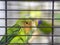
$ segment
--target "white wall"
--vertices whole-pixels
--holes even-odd
[[[0,9],[4,9],[5,7],[4,1],[0,1]],[[0,11],[0,18],[5,18],[5,12],[4,11]],[[4,19],[0,19],[0,26],[5,26],[5,20]],[[5,28],[0,28],[0,35],[3,35],[5,34]],[[1,40],[1,36],[0,37]]]

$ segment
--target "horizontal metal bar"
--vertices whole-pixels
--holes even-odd
[[[45,42],[41,43],[11,43],[8,42],[4,43],[0,43],[1,44],[16,44],[14,45],[19,44],[52,44],[50,43],[43,43]],[[56,44],[60,44],[60,43],[56,43]],[[54,44],[55,44],[55,43],[54,42]]]
[[[39,45],[37,44],[41,45],[39,44],[47,45],[45,44],[51,45],[51,43],[11,43],[5,42],[7,43],[2,43],[4,44],[0,43],[1,45],[10,44],[14,44],[12,45],[16,44],[14,45],[25,44],[30,44],[31,45],[32,44]],[[55,45],[60,45],[60,43],[52,43]]]
[[[46,9],[34,10],[27,10],[29,9],[24,10],[12,9],[7,9],[8,12],[9,11],[52,11],[52,9],[48,9],[44,10]],[[0,11],[5,11],[6,9],[0,9]],[[55,9],[54,11],[60,11],[60,9],[58,10]]]
[[[44,26],[40,27],[32,26],[31,27],[23,26],[17,27],[7,26],[7,28],[53,28],[51,27],[56,28],[60,28],[60,26],[48,26],[50,27]],[[0,28],[6,28],[6,26],[0,26]]]
[[[51,0],[7,0],[8,1],[37,1],[35,2],[44,1],[53,1]],[[1,0],[1,1],[5,1],[5,0]]]
[[[7,9],[8,12],[9,11],[52,11],[52,9],[50,10],[49,9],[45,10],[25,10],[13,9]],[[0,9],[0,11],[5,11],[6,9]]]
[[[14,45],[19,44],[51,44],[49,43],[9,43],[7,42],[2,44],[16,44]],[[1,44],[1,43],[0,42],[0,44]]]
[[[52,18],[7,18],[7,20],[52,20]],[[60,18],[54,18],[54,20],[60,20]],[[5,20],[5,18],[0,18],[0,20]]]
[[[16,19],[21,20],[52,20],[52,18],[7,18],[7,20],[12,20],[10,19],[14,20],[18,20]],[[2,19],[6,19],[4,18],[0,18],[0,20]],[[60,18],[59,17],[59,19],[60,19]]]
[[[52,20],[52,18],[7,18],[7,20],[18,20],[16,19],[21,20]],[[54,20],[60,20],[60,18],[54,18]],[[4,18],[0,18],[0,20],[2,19],[6,19]]]
[[[5,27],[10,28],[52,28],[52,26],[50,27],[45,26],[41,27],[31,26],[30,27],[26,26],[15,27],[9,26],[0,26],[0,28],[7,28]],[[60,28],[60,27],[59,26],[59,28]]]
[[[53,36],[48,34],[48,35],[47,34],[43,35],[12,35],[14,34],[8,35],[9,34],[5,35],[0,35],[1,36],[51,36]],[[56,36],[60,36],[60,35],[53,35]]]
[[[29,10],[25,9],[27,10],[23,10],[13,9],[7,9],[7,11],[52,11],[52,9],[47,9],[45,10],[46,9],[34,10]],[[60,11],[60,9],[58,10],[53,10],[56,11]]]
[[[14,34],[8,35],[9,34],[5,35],[0,35],[1,36],[46,36],[50,37],[48,36],[52,37],[52,35],[48,35],[50,34],[46,35],[48,34],[42,35],[43,34],[39,35],[12,35]],[[53,34],[53,37],[60,37],[60,35],[55,35]]]
[[[24,10],[14,9],[7,9],[8,12],[9,11],[52,11],[52,9],[47,9],[45,10],[45,9],[33,10],[27,10],[29,9]],[[60,9],[54,9],[54,11],[60,11]],[[6,9],[0,9],[0,11],[5,11]]]
[[[0,35],[1,36],[53,36],[51,35],[12,35],[14,34],[10,35],[6,34],[8,35]],[[58,36],[58,35],[57,34],[57,36]]]
[[[34,26],[28,26],[30,27],[26,26],[22,26],[18,27],[14,26],[16,27],[8,26],[0,26],[0,28],[7,28],[5,27],[10,28],[53,28],[51,27],[56,28],[60,28],[60,24],[59,26],[48,26],[50,27],[44,26],[40,26],[42,27],[38,26],[39,27]],[[51,25],[52,25],[52,24],[51,23]]]

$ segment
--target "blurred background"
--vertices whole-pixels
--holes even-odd
[[[52,23],[52,20],[47,19],[50,18],[52,18],[52,11],[48,11],[51,10],[52,10],[52,2],[25,2],[15,1],[11,2],[13,1],[8,1],[7,4],[7,9],[9,10],[48,10],[46,11],[41,11],[42,13],[41,19],[42,18],[48,18],[45,20],[49,23]],[[7,18],[21,18],[19,12],[21,11],[7,11]],[[16,21],[17,20],[8,19],[7,21],[7,25],[10,26],[12,26]],[[60,10],[60,2],[55,2],[54,5],[54,9],[56,10]],[[60,18],[60,11],[54,11],[54,18]],[[54,28],[54,35],[60,35],[60,28]],[[60,36],[54,36],[54,43],[60,43]],[[5,2],[4,1],[0,1],[0,9],[5,9]],[[54,26],[60,26],[60,20],[54,20]],[[5,28],[2,28],[0,27],[0,35],[5,35]],[[0,26],[6,26],[5,25],[5,19],[0,19]],[[5,11],[0,11],[0,18],[5,18]],[[51,36],[49,36],[49,42],[51,42]],[[3,36],[0,36],[0,40],[2,37]],[[38,42],[40,41],[35,41]],[[46,43],[48,43],[47,41]],[[44,42],[43,41],[43,43],[44,43]]]

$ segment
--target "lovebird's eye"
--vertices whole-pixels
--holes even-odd
[[[28,24],[28,22],[25,23]]]

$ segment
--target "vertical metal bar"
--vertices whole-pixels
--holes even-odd
[[[54,0],[52,0],[52,45],[54,45]]]
[[[6,43],[5,41],[6,45],[7,45],[7,0],[5,0],[5,31],[6,39]]]

